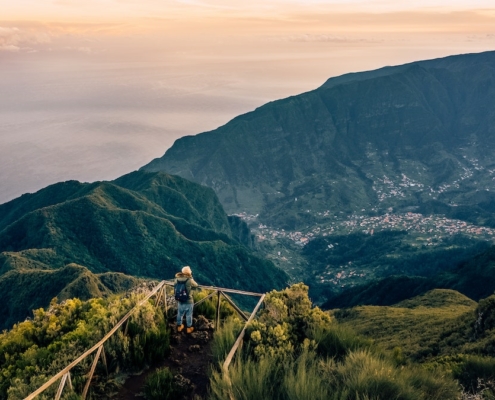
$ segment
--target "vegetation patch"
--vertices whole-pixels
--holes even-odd
[[[17,324],[9,331],[4,331],[0,336],[0,399],[18,400],[23,399],[43,384],[98,341],[131,309],[139,302],[140,296],[133,295],[126,297],[113,296],[107,299],[92,299],[88,301],[73,299],[60,303],[52,301],[48,310],[40,309],[35,311],[33,319]],[[89,393],[98,398],[103,398],[116,389],[115,374],[121,371],[136,371],[161,359],[169,352],[169,332],[163,312],[147,302],[135,312],[128,322],[127,332],[120,330],[105,343],[104,347],[107,369],[99,363]],[[82,393],[93,358],[89,356],[71,370],[71,377],[76,393]],[[54,384],[39,398],[53,398],[58,385]],[[68,396],[70,391],[66,390]]]
[[[313,306],[308,297],[308,287],[301,283],[281,291],[272,291],[266,297],[266,307],[261,313],[259,319],[250,324],[247,336],[247,343],[230,367],[228,375],[219,370],[213,369],[211,377],[210,399],[223,399],[231,397],[238,399],[324,399],[347,400],[370,399],[431,400],[454,399],[461,396],[461,387],[452,377],[442,371],[432,370],[428,371],[416,364],[406,363],[398,352],[388,352],[377,346],[372,340],[360,337],[347,327],[341,326],[328,314]]]

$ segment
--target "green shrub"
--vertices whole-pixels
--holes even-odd
[[[250,358],[243,359],[242,357],[238,357],[230,366],[228,376],[224,374],[222,370],[213,370],[210,379],[210,394],[209,398],[212,400],[223,400],[231,398],[238,400],[251,400],[270,399],[275,400],[280,398],[280,377],[281,364],[274,359],[268,357],[258,361]]]
[[[373,399],[420,400],[451,400],[459,397],[459,388],[453,380],[438,373],[424,370],[418,367],[398,367],[390,360],[382,356],[373,355],[369,350],[359,350],[351,353],[342,361],[337,363],[331,359],[322,363],[322,370],[327,382],[333,389],[334,393],[347,400],[356,400],[366,398]]]
[[[206,318],[211,320],[215,320],[216,316],[216,310],[218,301],[216,296],[212,296],[210,299],[206,300],[202,303],[194,307],[194,316],[202,315]],[[235,314],[236,312],[228,302],[221,296],[220,311],[220,318],[224,319],[231,315]],[[211,292],[205,290],[194,293],[194,301],[197,302],[208,296]]]
[[[41,309],[35,311],[33,320],[26,321],[15,325],[13,329],[0,334],[0,399],[23,399],[70,363],[86,350],[102,338],[142,297],[134,296],[124,298],[115,296],[107,299],[93,299],[84,302],[77,299],[68,300],[61,304],[52,302],[48,311]],[[121,329],[105,343],[104,350],[110,375],[119,370],[133,370],[145,364],[150,364],[167,354],[169,347],[169,333],[163,312],[147,302],[129,321],[128,332],[126,336]],[[108,378],[106,369],[99,363],[89,393],[97,397],[107,391],[114,381]],[[71,370],[71,377],[76,393],[81,393],[86,381],[85,376],[89,370],[93,357],[89,356]],[[53,397],[57,385],[53,385],[44,395]]]
[[[359,336],[353,331],[350,328],[342,326],[336,323],[332,323],[324,327],[320,327],[312,331],[310,335],[317,343],[317,350],[318,354],[324,357],[331,357],[341,361],[350,351],[354,351],[360,349],[370,349],[372,346],[372,341]]]
[[[228,317],[224,322],[214,333],[213,338],[212,344],[212,348],[213,358],[215,362],[219,362],[223,361],[231,349],[235,342],[239,333],[242,330],[243,324],[238,318],[232,317]]]
[[[171,371],[166,367],[156,370],[147,377],[144,386],[144,395],[147,400],[166,400],[181,397],[183,393],[181,388],[174,383],[174,377]]]
[[[453,368],[453,374],[456,379],[458,379],[464,390],[470,393],[474,393],[478,392],[482,383],[486,384],[491,382],[495,382],[495,359],[486,357],[474,356],[465,356],[464,360],[460,362],[455,366]],[[487,387],[487,391],[491,391],[494,394],[495,385],[492,383],[491,387]]]
[[[328,400],[330,397],[330,389],[326,381],[321,373],[321,369],[319,365],[319,361],[313,352],[303,351],[301,355],[294,361],[288,362],[285,371],[283,379],[283,384],[284,398],[290,400]]]
[[[307,341],[312,332],[328,325],[331,321],[330,316],[317,307],[313,307],[308,296],[308,286],[300,283],[280,291],[273,291],[265,296],[265,307],[260,314],[259,319],[252,322],[247,331],[247,337],[254,355],[259,358],[267,357],[282,358],[293,355],[294,351],[299,351],[301,346]]]

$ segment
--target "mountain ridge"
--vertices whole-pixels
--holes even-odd
[[[269,261],[261,259],[242,243],[249,243],[249,232],[245,223],[235,218],[228,218],[212,189],[170,175],[142,171],[130,173],[112,182],[100,182],[85,184],[74,182],[56,184],[31,195],[26,195],[0,206],[0,285],[11,285],[15,288],[29,277],[35,282],[30,286],[47,285],[51,290],[41,290],[41,295],[32,302],[36,307],[45,306],[51,297],[61,293],[65,296],[81,294],[85,296],[107,294],[113,291],[104,284],[105,280],[118,291],[125,283],[115,284],[116,275],[108,279],[108,274],[120,273],[133,278],[170,279],[183,265],[190,265],[198,282],[208,285],[232,287],[255,291],[267,291],[284,285],[289,278]],[[13,323],[29,314],[31,303],[9,300],[3,323]],[[50,279],[45,283],[42,276],[60,276],[64,279]],[[68,265],[81,267],[68,269]]]
[[[352,211],[420,206],[425,202],[438,199],[444,204],[473,204],[466,194],[475,194],[474,180],[494,190],[491,168],[495,163],[487,148],[495,143],[494,112],[490,106],[495,98],[495,52],[486,52],[413,63],[376,72],[358,73],[328,80],[326,84],[312,91],[266,104],[249,113],[239,116],[213,131],[178,139],[163,157],[153,160],[141,169],[153,171],[161,170],[179,175],[213,188],[229,213],[244,211],[259,215],[263,222],[288,229],[296,229],[316,219],[305,214],[306,209],[319,212],[329,209]],[[399,186],[403,174],[419,185],[401,188],[401,196],[381,189],[383,174]],[[464,178],[465,169],[471,171],[471,177]],[[440,190],[441,185],[449,185],[448,190]],[[494,199],[493,193],[489,193],[490,202]]]

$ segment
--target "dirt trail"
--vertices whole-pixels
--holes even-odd
[[[209,381],[208,375],[212,357],[211,351],[212,325],[206,319],[201,323],[196,323],[198,330],[190,334],[186,334],[185,330],[180,333],[175,333],[175,325],[171,324],[170,326],[172,330],[171,339],[171,352],[169,356],[151,368],[138,375],[131,375],[116,395],[111,399],[116,400],[130,400],[143,399],[143,388],[146,378],[155,370],[162,367],[169,367],[174,376],[180,374],[185,380],[180,379],[190,389],[184,399],[206,399]]]

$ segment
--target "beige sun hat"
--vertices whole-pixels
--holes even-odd
[[[182,269],[182,273],[188,275],[192,275],[192,271],[190,267],[188,266],[184,266]]]

